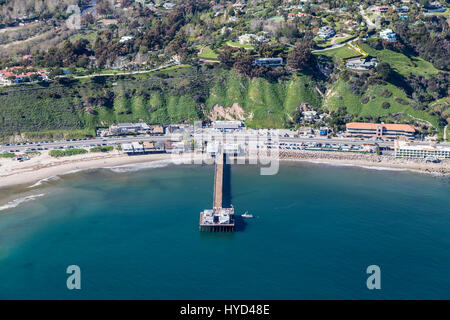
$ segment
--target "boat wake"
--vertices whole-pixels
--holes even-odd
[[[36,194],[38,195],[33,195],[27,196],[13,200],[2,206],[0,206],[0,211],[1,211],[17,207],[19,205],[26,202],[31,201],[39,197],[41,197],[45,195],[46,194]]]

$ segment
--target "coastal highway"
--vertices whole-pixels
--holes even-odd
[[[5,151],[22,152],[28,151],[33,149],[38,150],[51,150],[57,148],[66,148],[70,146],[74,148],[89,148],[104,145],[102,146],[143,141],[166,141],[170,140],[175,141],[179,141],[186,139],[180,134],[175,135],[153,136],[144,135],[119,137],[98,137],[90,139],[72,140],[64,140],[43,142],[39,142],[23,144],[0,145],[0,153]],[[358,145],[365,143],[376,143],[381,147],[393,147],[394,141],[378,141],[369,139],[335,138],[330,138],[315,136],[313,138],[305,137],[276,137],[272,136],[270,141],[274,142],[284,143],[293,143],[316,142],[320,143]],[[248,140],[258,140],[263,141],[270,137],[253,135],[248,136],[241,133],[234,135],[236,142]],[[415,145],[428,145],[429,143],[421,141],[411,143]],[[450,143],[444,143],[441,145],[450,145]],[[188,139],[194,138],[192,135]]]

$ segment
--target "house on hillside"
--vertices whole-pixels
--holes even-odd
[[[355,58],[346,60],[346,67],[350,69],[361,71],[366,71],[372,69],[376,67],[378,62],[376,58],[371,58],[368,57],[364,58]]]
[[[381,39],[389,42],[393,42],[397,41],[396,34],[392,29],[385,29],[380,32],[380,37]]]
[[[318,34],[317,34],[320,38],[325,39],[327,39],[333,37],[335,34],[335,30],[330,26],[325,26],[321,28],[320,27]]]
[[[264,43],[269,41],[269,40],[261,36],[260,36],[253,34],[242,34],[244,35],[239,36],[238,40],[240,44],[244,45],[249,44],[259,44]]]
[[[277,57],[279,58],[264,58],[256,59],[254,62],[255,65],[260,66],[275,67],[282,66],[284,63],[283,58]]]

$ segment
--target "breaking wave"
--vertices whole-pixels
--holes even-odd
[[[50,177],[49,177],[42,179],[38,181],[34,184],[28,187],[29,188],[33,188],[41,185],[46,182],[59,180],[61,178],[58,176],[52,176]]]
[[[19,205],[25,202],[31,201],[39,197],[41,197],[45,195],[46,194],[36,194],[38,195],[33,195],[27,196],[13,200],[2,206],[0,206],[0,211],[1,211],[17,207]]]

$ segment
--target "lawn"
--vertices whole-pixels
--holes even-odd
[[[380,50],[376,50],[368,45],[363,43],[359,43],[360,47],[368,53],[369,55],[377,57],[380,61],[388,63],[395,71],[404,76],[407,77],[411,74],[420,76],[429,77],[435,75],[437,75],[440,71],[437,69],[430,63],[422,59],[423,58],[413,56],[409,57],[403,54],[387,49]]]
[[[338,60],[342,60],[350,58],[362,56],[358,52],[352,49],[347,46],[343,46],[343,47],[315,53],[316,54],[324,55],[333,58],[333,59],[336,63]]]
[[[231,47],[242,48],[247,49],[245,50],[250,50],[254,49],[254,46],[247,44],[241,44],[238,42],[231,41],[227,41],[226,44],[227,45]]]
[[[200,59],[211,60],[217,60],[218,58],[218,54],[208,46],[204,46],[200,54],[200,50],[198,55]]]

